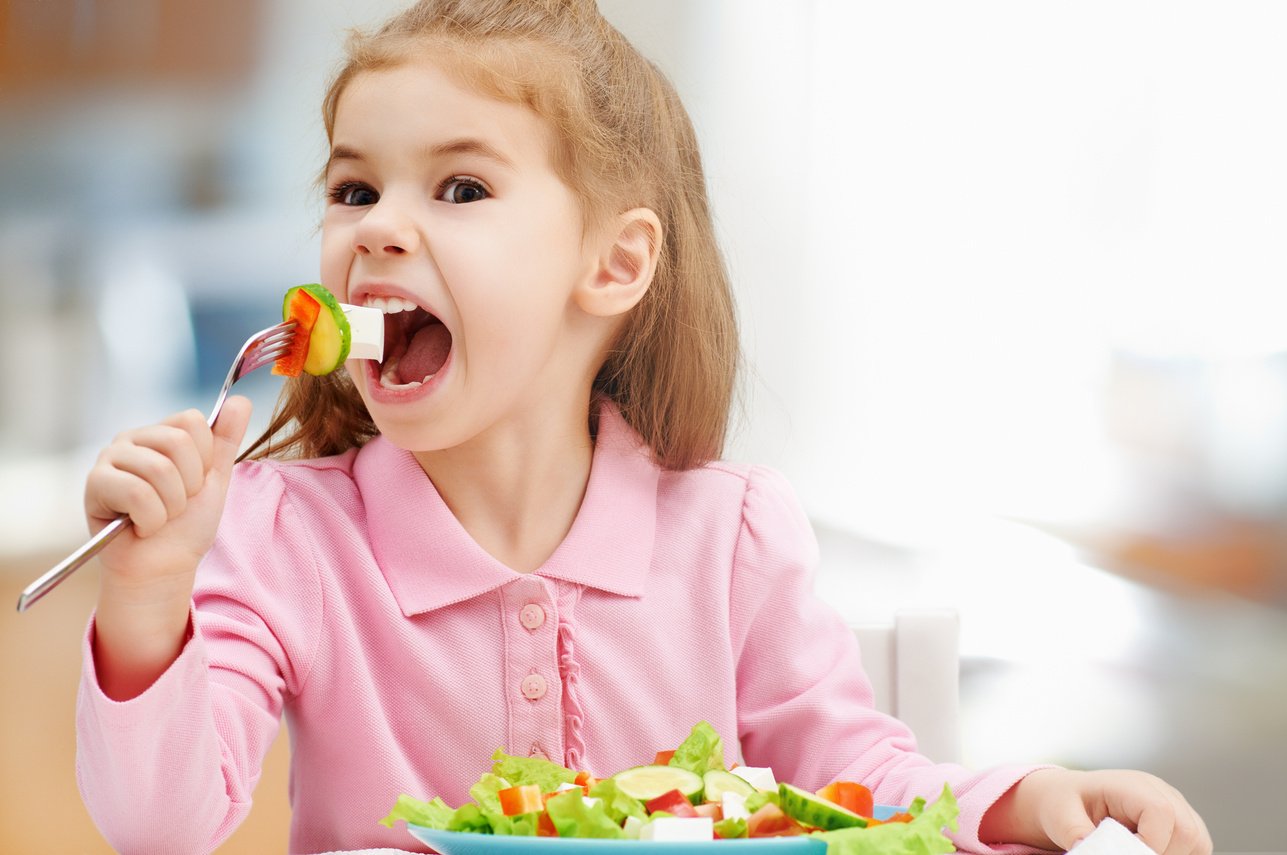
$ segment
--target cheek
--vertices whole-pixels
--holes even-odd
[[[320,260],[320,272],[323,285],[334,294],[342,302],[347,302],[347,274],[352,255],[343,241],[334,231],[329,232],[324,228],[321,241]]]
[[[370,408],[371,402],[368,396],[368,385],[366,375],[368,368],[368,362],[364,360],[348,360],[344,368],[363,402]]]

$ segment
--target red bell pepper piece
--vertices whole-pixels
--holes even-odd
[[[301,375],[308,355],[312,330],[320,313],[321,304],[303,288],[298,288],[291,298],[287,319],[297,323],[289,349],[275,361],[271,373],[283,376],[294,377]]]
[[[509,816],[543,811],[543,798],[539,787],[535,785],[522,785],[499,790],[498,795],[503,814]]]

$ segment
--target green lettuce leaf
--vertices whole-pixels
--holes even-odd
[[[506,817],[501,814],[495,814],[503,821],[493,825],[493,834],[515,836],[537,836],[538,830],[539,813],[528,813],[510,817]]]
[[[492,773],[510,782],[512,786],[536,784],[543,793],[556,791],[560,784],[573,782],[576,775],[572,770],[542,758],[513,756],[498,748],[492,758],[493,762]]]
[[[447,831],[480,833],[489,834],[493,833],[493,821],[474,803],[469,803],[462,806],[455,811],[447,826]]]
[[[768,803],[779,804],[780,800],[778,791],[761,790],[757,790],[745,798],[745,809],[750,813],[754,813]]]
[[[721,737],[707,721],[699,721],[692,729],[688,737],[678,746],[668,764],[686,769],[700,776],[712,769],[725,770]]]
[[[729,839],[744,838],[748,836],[748,827],[745,818],[728,818],[714,823],[714,832],[720,839]]]
[[[508,789],[511,785],[506,779],[491,773],[484,773],[476,784],[469,791],[470,796],[484,811],[503,814],[498,793],[502,789]]]
[[[473,803],[468,803],[455,810],[445,829],[449,831],[511,836],[535,836],[537,832],[537,814],[533,813],[509,817],[499,812],[486,811]]]
[[[582,789],[564,791],[546,801],[546,810],[560,837],[619,839],[626,836],[623,830],[609,814],[602,801],[587,805]]]
[[[623,822],[626,817],[633,816],[643,821],[647,819],[647,812],[642,802],[620,791],[615,780],[611,778],[606,778],[599,781],[590,788],[589,796],[600,799],[609,817],[619,824]]]
[[[387,827],[393,828],[395,821],[400,820],[416,825],[439,830],[446,829],[455,811],[440,798],[426,802],[401,793],[389,814],[379,821]]]
[[[824,840],[828,846],[827,855],[944,855],[955,852],[955,846],[941,829],[957,830],[958,806],[950,789],[946,784],[940,797],[927,807],[923,798],[916,799],[907,811],[915,817],[908,823],[888,823],[868,828],[848,828],[834,831],[814,832],[811,836]]]

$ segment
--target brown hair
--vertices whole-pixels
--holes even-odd
[[[480,92],[529,107],[552,124],[556,137],[555,170],[581,199],[588,229],[634,207],[650,207],[658,216],[664,229],[656,273],[648,292],[626,318],[595,381],[594,392],[611,399],[666,469],[689,469],[718,457],[723,449],[740,357],[732,291],[715,236],[696,137],[690,120],[669,80],[600,15],[593,0],[421,0],[372,34],[354,33],[348,42],[348,58],[325,96],[322,115],[330,139],[341,94],[356,75],[427,55]],[[343,371],[288,381],[269,429],[246,454],[258,456],[323,456],[361,445],[378,432],[353,385]]]

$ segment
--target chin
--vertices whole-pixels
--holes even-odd
[[[367,401],[368,411],[381,436],[397,447],[410,452],[430,452],[446,450],[458,444],[455,437],[446,435],[442,424],[431,416],[424,414],[414,417],[403,408],[401,412],[390,413],[389,408],[376,402]]]

